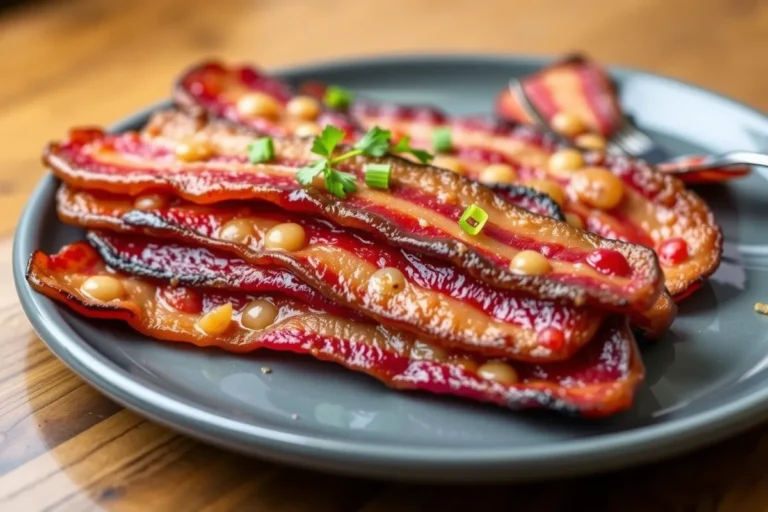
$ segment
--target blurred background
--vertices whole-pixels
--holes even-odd
[[[427,52],[451,53],[542,54],[560,55],[578,49],[605,63],[637,67],[691,81],[768,111],[768,0],[470,0],[204,0],[0,0],[0,145],[0,193],[7,206],[17,213],[44,169],[38,164],[40,149],[48,139],[60,137],[72,124],[106,124],[168,95],[172,80],[185,65],[212,55],[235,61],[250,61],[265,67],[279,67],[312,61],[373,54]],[[8,230],[15,224],[16,217],[0,220],[0,229]]]

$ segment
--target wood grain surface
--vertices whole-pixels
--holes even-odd
[[[393,0],[375,2],[348,0],[135,0],[131,1],[51,0],[25,3],[0,12],[0,277],[0,511],[65,510],[169,510],[360,511],[577,510],[633,510],[768,511],[768,426],[688,456],[624,472],[545,484],[465,488],[408,485],[357,480],[311,473],[241,457],[202,444],[140,418],[94,391],[52,356],[34,334],[23,315],[13,288],[10,267],[11,236],[22,206],[44,171],[39,162],[40,147],[49,139],[61,136],[70,124],[109,123],[168,94],[170,82],[181,67],[209,55],[251,61],[270,67],[347,56],[381,53],[433,52],[450,53],[473,52],[556,54],[582,49],[603,62],[639,67],[691,81],[768,111],[768,0],[552,0],[436,1]]]

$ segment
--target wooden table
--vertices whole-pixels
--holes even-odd
[[[593,510],[768,510],[768,425],[704,451],[659,464],[609,475],[546,484],[476,488],[444,488],[361,481],[300,471],[234,455],[202,444],[144,420],[97,393],[55,359],[33,333],[18,304],[11,280],[10,253],[12,231],[25,200],[43,173],[38,154],[45,141],[61,136],[71,124],[108,123],[168,94],[170,81],[183,65],[213,55],[277,66],[335,57],[388,52],[437,51],[441,52],[556,53],[582,49],[601,61],[645,68],[694,82],[768,110],[768,2],[761,0],[550,0],[546,2],[503,0],[483,2],[391,0],[382,2],[328,0],[134,1],[48,0],[0,12],[0,228],[4,237],[0,243],[0,462],[0,511],[117,509],[122,510],[214,510],[369,511],[559,510],[580,504]]]

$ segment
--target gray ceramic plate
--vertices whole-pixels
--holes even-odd
[[[15,282],[26,314],[50,349],[88,382],[124,405],[182,432],[235,450],[283,462],[351,474],[415,480],[472,481],[537,479],[618,468],[675,454],[741,431],[768,415],[768,319],[752,312],[755,301],[768,301],[768,242],[764,231],[768,214],[768,182],[757,172],[746,180],[704,191],[724,229],[726,244],[723,265],[703,289],[682,304],[679,318],[663,340],[642,349],[648,375],[631,411],[604,421],[580,421],[551,414],[516,414],[497,408],[422,394],[393,392],[369,378],[305,358],[261,352],[245,358],[210,350],[189,349],[148,340],[117,324],[86,321],[32,292],[23,277],[25,264],[33,249],[52,251],[82,235],[79,231],[59,224],[54,213],[54,179],[46,177],[34,193],[17,229],[14,253]],[[494,95],[509,77],[531,73],[542,61],[497,57],[418,57],[365,60],[287,70],[280,75],[293,80],[312,78],[342,84],[374,99],[435,103],[456,113],[489,113]],[[645,73],[616,69],[624,104],[670,153],[717,152],[733,149],[768,150],[768,119],[749,108],[689,85]],[[118,130],[137,126],[147,117],[145,112],[115,125]],[[267,376],[258,369],[266,364],[275,371]]]

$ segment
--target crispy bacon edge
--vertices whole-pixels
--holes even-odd
[[[338,319],[349,324],[344,337],[330,337],[313,332],[314,316],[328,322],[328,315],[308,310],[295,300],[289,307],[302,311],[304,320],[298,328],[296,321],[286,328],[272,326],[260,331],[251,331],[241,327],[228,330],[226,334],[213,337],[198,333],[178,332],[162,327],[162,323],[142,315],[142,310],[135,302],[124,300],[101,302],[85,295],[78,289],[66,285],[57,273],[97,274],[101,261],[94,249],[81,241],[66,247],[51,257],[38,250],[31,255],[26,272],[26,279],[34,289],[86,317],[124,321],[140,333],[155,338],[190,343],[200,346],[217,346],[225,350],[241,353],[261,348],[311,355],[317,359],[336,362],[349,369],[366,373],[395,389],[428,391],[439,394],[448,394],[478,401],[494,403],[513,409],[542,408],[588,417],[608,416],[631,406],[635,390],[644,378],[644,370],[637,347],[625,320],[617,315],[607,322],[595,344],[579,353],[573,360],[549,365],[513,365],[524,381],[509,385],[483,378],[470,366],[463,366],[453,359],[431,358],[428,349],[425,358],[417,359],[409,350],[415,342],[412,338],[381,327],[377,328],[386,341],[383,346],[374,347],[354,334],[358,324]],[[600,363],[615,364],[623,376],[613,381],[568,387],[561,384],[572,379],[574,367],[589,375],[600,371]],[[543,371],[556,376],[552,381],[536,379]]]

